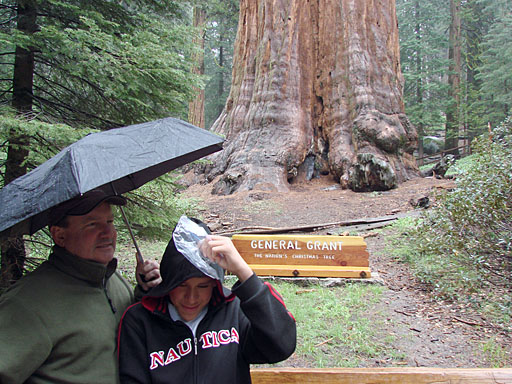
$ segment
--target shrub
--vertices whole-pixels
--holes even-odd
[[[430,286],[433,291],[444,298],[467,301],[479,305],[491,314],[499,316],[502,322],[509,320],[511,307],[512,217],[512,120],[509,118],[489,134],[478,137],[472,144],[473,154],[471,165],[460,171],[455,190],[436,196],[436,206],[425,213],[419,222],[416,229],[408,231],[407,251],[401,250],[413,264],[418,277]]]

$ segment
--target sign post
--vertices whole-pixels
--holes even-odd
[[[371,274],[369,266],[369,257],[364,240],[361,236],[318,236],[296,235],[247,235],[239,234],[232,237],[233,243],[244,259],[256,273],[261,276],[330,277],[357,278],[370,278]]]

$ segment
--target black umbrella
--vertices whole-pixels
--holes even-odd
[[[137,188],[149,181],[176,168],[222,149],[223,139],[219,136],[175,118],[166,118],[158,120],[90,134],[67,147],[56,155],[30,172],[16,179],[0,190],[0,232],[7,231],[11,235],[32,234],[47,225],[49,220],[49,210],[58,204],[96,188],[104,189],[108,193],[121,194]]]

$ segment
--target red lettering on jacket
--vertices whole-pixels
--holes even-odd
[[[165,365],[167,365],[171,363],[180,359],[181,359],[181,356],[172,348],[170,348],[168,352],[167,357],[165,363]]]
[[[151,362],[150,367],[151,370],[153,370],[157,368],[159,366],[157,365],[164,366],[164,351],[157,351],[159,352],[154,352],[150,353]]]
[[[236,329],[234,327],[230,330],[208,331],[202,334],[200,338],[202,345],[202,349],[215,348],[219,347],[222,345],[226,345],[230,343],[239,343],[239,335]]]
[[[201,336],[202,348],[204,349],[211,348],[213,345],[211,341],[210,341],[212,338],[212,332],[214,331],[210,331],[203,333]]]
[[[164,351],[150,352],[150,369],[153,370],[161,366],[165,366],[179,360],[184,356],[192,352],[192,341],[190,337],[178,343],[175,348],[170,347],[164,361]],[[239,335],[234,326],[231,330],[207,331],[200,336],[201,346],[202,349],[215,348],[232,343],[236,343],[239,344]]]
[[[236,329],[233,327],[231,330],[231,342],[239,343],[239,335]]]
[[[213,331],[212,334],[213,338],[212,336],[212,344],[214,348],[215,346],[215,348],[220,346],[220,344],[218,338],[218,332]]]
[[[150,369],[153,370],[160,366],[164,366],[169,364],[180,359],[184,356],[190,353],[192,350],[191,338],[188,338],[178,343],[177,347],[178,353],[172,346],[168,351],[166,358],[164,362],[164,351],[154,352],[150,353],[150,358],[151,362],[150,365]]]
[[[218,339],[221,345],[229,344],[231,341],[231,336],[229,331],[227,330],[220,330],[218,333]]]
[[[187,354],[191,352],[192,348],[191,343],[191,339],[189,338],[183,341],[178,344],[178,349],[181,356],[185,356]],[[185,349],[184,344],[186,344],[186,348]]]

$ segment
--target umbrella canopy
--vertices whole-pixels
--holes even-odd
[[[223,139],[219,136],[175,118],[166,118],[158,120],[90,134],[67,147],[59,153],[27,174],[17,178],[0,190],[0,232],[9,230],[10,234],[32,234],[48,224],[48,213],[51,208],[65,201],[96,188],[104,189],[108,193],[121,194],[137,188],[149,181],[174,169],[222,149]]]

